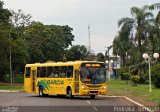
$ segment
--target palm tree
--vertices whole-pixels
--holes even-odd
[[[112,44],[113,48],[113,54],[115,55],[119,55],[121,58],[121,62],[122,66],[125,66],[126,64],[126,60],[130,51],[131,45],[132,45],[130,40],[128,31],[124,32],[125,31],[119,31],[118,37],[117,35],[113,41],[113,46]]]
[[[117,56],[118,54],[120,56],[121,60],[121,65],[124,66],[124,62],[125,54],[126,50],[125,52],[125,45],[124,41],[121,41],[119,36],[116,36],[113,41],[113,46],[112,44],[113,48],[113,54]]]
[[[139,51],[139,63],[141,63],[142,57],[141,59],[142,51],[141,46],[143,42],[142,40],[146,39],[145,38],[145,30],[146,30],[144,26],[150,23],[151,19],[153,18],[153,14],[148,10],[148,6],[145,6],[141,8],[137,7],[132,7],[130,11],[131,11],[132,18],[123,18],[118,21],[118,26],[121,27],[122,31],[124,31],[128,30],[130,34],[130,37],[134,39],[135,43],[136,46],[136,43]]]
[[[156,17],[157,24],[158,22],[160,25],[160,11],[159,11]]]
[[[152,24],[149,24],[145,26],[148,31],[145,33],[147,34],[149,39],[147,40],[149,41],[148,44],[150,44],[152,52],[154,53],[154,51],[160,51],[160,44],[159,46],[160,40],[160,11],[158,11],[156,18],[153,19]],[[151,11],[156,9],[160,9],[160,3],[156,3],[154,4],[153,4],[148,7]]]

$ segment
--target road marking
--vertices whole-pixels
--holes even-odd
[[[98,109],[94,106],[92,106],[95,111],[98,111]],[[85,101],[90,105],[91,105],[91,102],[89,101]]]
[[[96,110],[94,111],[98,111],[98,110],[94,105],[93,108]]]
[[[150,112],[152,112],[149,108],[133,100],[125,96],[122,97],[133,103],[141,107],[146,109]]]
[[[91,105],[91,102],[90,101],[86,101],[87,103]]]
[[[124,98],[135,104],[139,106],[143,106],[143,105],[129,98],[125,96],[122,97]]]

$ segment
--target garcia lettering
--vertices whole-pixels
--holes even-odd
[[[61,85],[61,84],[64,85],[64,81],[62,80],[49,80],[48,79],[47,84],[50,84]]]

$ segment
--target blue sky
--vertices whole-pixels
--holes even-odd
[[[10,9],[17,11],[18,9],[22,9],[24,13],[32,15],[32,19],[36,21],[39,21],[45,24],[66,25],[68,25],[73,28],[73,33],[75,36],[75,40],[73,43],[74,45],[78,44],[87,46],[89,42],[88,41],[88,25],[89,23],[91,28],[90,31],[91,45],[91,49],[96,53],[102,52],[103,54],[105,51],[105,46],[107,46],[111,45],[114,38],[117,34],[118,30],[118,26],[117,23],[120,18],[125,17],[131,17],[130,12],[130,8],[134,6],[142,7],[142,6],[147,4],[148,5],[159,2],[159,0],[4,0],[4,7]]]

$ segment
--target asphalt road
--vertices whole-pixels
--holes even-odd
[[[102,96],[98,96],[94,99],[90,99],[90,97],[76,97],[72,99],[71,99],[64,97],[56,96],[52,95],[45,97],[39,97],[38,95],[21,92],[14,93],[0,92],[0,112],[2,111],[3,112],[136,112],[140,111],[137,106],[133,103],[121,97],[112,97]]]

